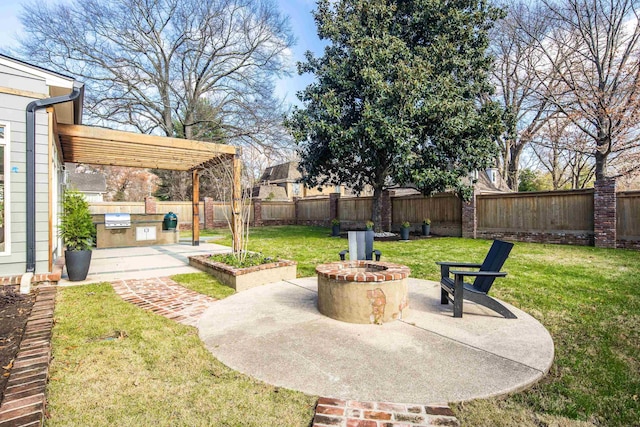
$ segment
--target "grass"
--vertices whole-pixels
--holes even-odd
[[[530,390],[504,398],[484,400],[455,406],[457,413],[463,425],[478,426],[501,426],[580,425],[584,423],[612,426],[637,426],[640,415],[640,256],[637,251],[601,249],[589,247],[517,243],[504,268],[510,275],[498,281],[492,290],[492,294],[526,311],[542,322],[554,339],[556,355],[554,364],[546,378]],[[264,227],[252,228],[249,249],[262,252],[266,255],[296,260],[298,264],[298,275],[302,277],[314,275],[315,264],[336,260],[338,252],[348,246],[345,239],[329,238],[329,229],[317,227]],[[381,250],[384,260],[406,264],[412,269],[412,277],[438,280],[439,272],[435,260],[482,261],[492,242],[455,238],[434,238],[404,242],[376,242],[375,248]],[[230,244],[230,236],[225,232],[216,232],[225,236],[215,243]]]
[[[256,425],[309,426],[313,412],[314,397],[266,385],[226,368],[208,353],[198,338],[196,330],[144,311],[121,300],[107,284],[59,289],[53,340],[54,355],[48,392],[49,426],[88,425],[138,425],[251,426]],[[554,365],[545,379],[529,390],[503,398],[490,399],[455,405],[454,410],[464,426],[637,426],[640,416],[640,253],[633,251],[600,249],[585,247],[517,243],[505,266],[508,276],[496,283],[491,293],[530,313],[543,323],[553,336],[556,353]],[[347,247],[346,239],[329,238],[329,229],[316,227],[266,227],[251,229],[250,249],[272,256],[298,261],[298,276],[312,276],[317,263],[336,261],[338,252]],[[408,265],[413,277],[438,280],[437,260],[479,261],[483,259],[490,245],[489,241],[454,238],[434,238],[405,242],[376,242],[375,248],[382,251],[383,259]],[[218,283],[203,274],[175,276],[176,280],[196,291],[220,298]],[[227,231],[203,232],[216,237],[215,243],[230,244],[231,240]]]
[[[235,292],[233,289],[220,283],[217,279],[205,273],[189,273],[185,274],[180,274],[172,276],[170,278],[182,286],[202,294],[218,299],[223,299]]]
[[[225,367],[204,348],[195,328],[184,326],[126,303],[116,295],[108,283],[59,289],[55,314],[56,323],[53,333],[53,357],[48,388],[48,426],[301,426],[309,424],[315,403],[314,397],[268,385]]]

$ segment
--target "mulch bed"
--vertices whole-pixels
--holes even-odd
[[[9,378],[14,359],[18,351],[28,317],[31,311],[35,298],[35,293],[24,295],[19,293],[16,286],[5,286],[0,288],[0,403],[2,400],[6,385]]]

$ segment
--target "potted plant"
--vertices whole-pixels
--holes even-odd
[[[422,235],[425,236],[429,236],[430,232],[430,228],[431,220],[428,218],[427,218],[423,220],[422,227]]]
[[[82,194],[74,190],[65,190],[63,197],[63,207],[59,229],[59,234],[63,241],[65,248],[65,263],[69,280],[74,281],[80,281],[86,279],[88,272],[91,259],[91,249],[93,244],[95,229],[90,212],[88,203]]]
[[[403,223],[402,221],[400,232],[401,240],[409,240],[410,223],[408,221],[404,221]]]
[[[370,220],[367,220],[365,224],[365,229],[368,230],[373,230],[374,226],[374,222]]]
[[[331,222],[332,228],[332,236],[335,237],[339,236],[340,234],[340,221],[338,218],[334,218]]]

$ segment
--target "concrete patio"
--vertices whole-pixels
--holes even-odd
[[[179,244],[121,248],[97,249],[92,252],[92,258],[89,273],[86,280],[78,282],[70,282],[66,273],[66,268],[63,272],[62,279],[58,282],[58,286],[66,286],[105,282],[111,282],[116,280],[139,279],[170,276],[176,274],[200,272],[201,271],[189,266],[187,257],[192,255],[230,252],[230,247],[211,243],[201,242],[199,246],[191,246],[191,240]]]
[[[514,392],[533,384],[544,376],[553,362],[554,348],[551,336],[541,324],[528,314],[513,308],[518,319],[505,319],[483,307],[466,302],[464,318],[453,319],[451,305],[440,305],[440,288],[437,282],[409,278],[410,313],[405,319],[379,325],[366,325],[341,322],[321,315],[317,309],[317,279],[313,277],[269,284],[233,295],[212,305],[203,315],[198,326],[201,338],[213,355],[230,367],[271,384],[323,396],[364,401],[407,402],[433,404],[462,401]]]

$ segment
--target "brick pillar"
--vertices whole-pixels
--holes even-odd
[[[340,197],[340,193],[330,193],[330,205],[328,223],[329,226],[331,221],[335,218],[339,218],[339,211],[338,206]]]
[[[616,231],[616,179],[609,179],[597,180],[594,184],[594,242],[596,247],[605,248],[616,248],[616,242],[617,238]]]
[[[391,190],[383,190],[381,196],[381,219],[382,223],[380,224],[383,231],[390,232],[392,224],[392,213]]]
[[[476,193],[474,189],[471,199],[467,202],[463,202],[462,207],[462,237],[475,239],[477,235],[477,226]]]
[[[262,200],[260,199],[253,199],[253,213],[254,217],[253,226],[261,226],[263,225],[262,216],[262,208],[261,210]]]
[[[157,209],[156,200],[153,196],[148,196],[144,198],[145,204],[145,213],[148,214],[153,214],[157,213]]]
[[[210,197],[204,197],[204,229],[212,229],[214,222],[214,218],[213,199]]]

